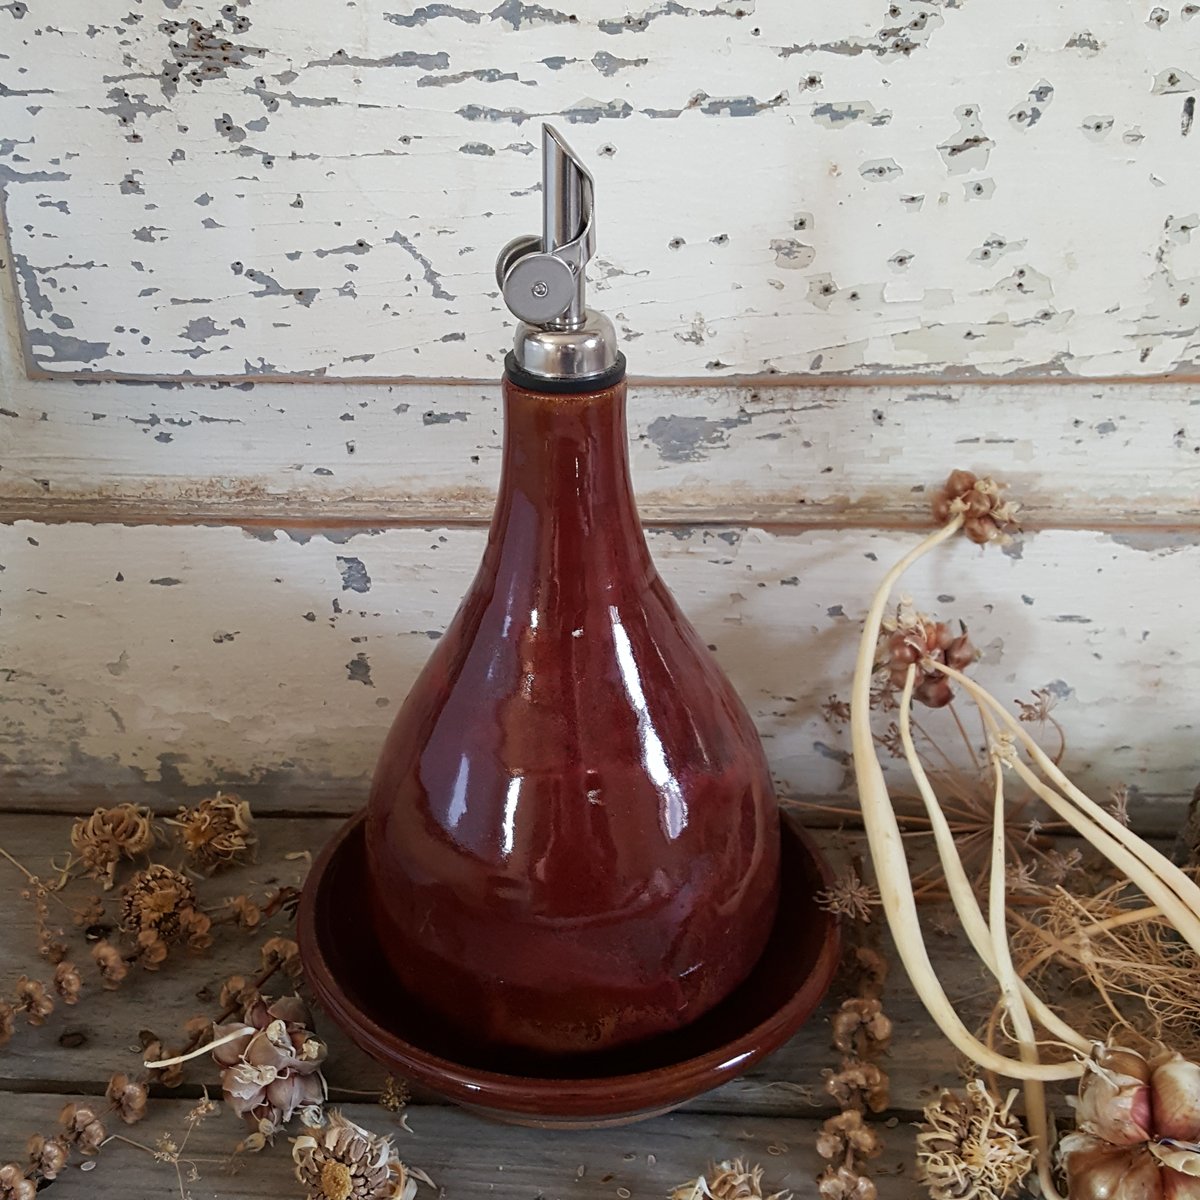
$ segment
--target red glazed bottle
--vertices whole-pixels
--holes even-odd
[[[522,320],[504,382],[505,436],[500,491],[482,564],[461,606],[394,721],[376,770],[369,805],[366,843],[377,930],[391,967],[409,996],[478,1046],[571,1056],[634,1042],[684,1026],[717,1004],[749,974],[766,942],[775,915],[779,880],[779,820],[767,766],[754,726],[731,685],[655,571],[638,518],[628,470],[624,369],[609,322],[582,306],[583,265],[591,249],[591,179],[555,133],[545,130],[547,223],[544,239],[518,239],[500,258],[504,298]],[[570,300],[558,317],[547,310]]]

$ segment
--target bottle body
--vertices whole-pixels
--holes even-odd
[[[767,940],[778,898],[779,819],[761,744],[742,703],[655,571],[638,520],[628,474],[623,385],[581,395],[531,393],[505,381],[505,452],[500,494],[481,567],[460,608],[397,716],[377,766],[369,806],[367,841],[376,923],[390,965],[407,991],[474,1040],[548,1054],[577,1054],[637,1041],[687,1024],[724,998],[749,973]]]

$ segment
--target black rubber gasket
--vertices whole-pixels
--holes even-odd
[[[626,360],[623,354],[618,353],[614,366],[602,374],[582,378],[554,379],[534,374],[521,367],[517,362],[514,353],[510,351],[505,358],[505,375],[508,381],[516,386],[529,391],[553,394],[578,394],[601,391],[616,386],[624,379],[626,372]]]

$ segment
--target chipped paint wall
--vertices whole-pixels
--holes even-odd
[[[1190,616],[1200,542],[1200,394],[1196,392],[1199,169],[1193,124],[1200,29],[1196,6],[1072,0],[1049,9],[1030,0],[656,3],[640,9],[594,0],[563,10],[509,0],[479,10],[454,4],[15,0],[0,6],[0,184],[9,252],[0,265],[0,779],[31,803],[81,806],[102,791],[169,803],[185,788],[232,782],[298,808],[332,789],[359,795],[389,719],[468,582],[495,490],[500,440],[497,375],[512,330],[491,275],[496,249],[537,222],[537,122],[558,119],[597,175],[601,230],[591,296],[615,318],[634,372],[630,409],[634,476],[656,561],[749,703],[784,791],[817,796],[846,788],[844,744],[820,707],[845,686],[857,619],[882,569],[925,525],[929,490],[953,465],[1000,474],[1026,504],[1031,532],[1008,555],[956,547],[914,576],[910,590],[940,615],[965,619],[987,654],[980,670],[1002,696],[1051,687],[1070,737],[1069,763],[1099,788],[1129,782],[1168,827],[1194,780],[1200,645]]]
[[[3,609],[4,624],[23,633],[6,646],[0,700],[0,744],[10,788],[69,792],[80,780],[120,788],[158,782],[172,786],[290,780],[293,789],[333,780],[361,793],[393,714],[471,580],[485,539],[481,529],[296,530],[16,524],[4,538],[5,575],[23,581]],[[1004,555],[961,544],[915,570],[906,588],[941,613],[967,616],[985,658],[977,673],[1005,699],[1047,687],[1059,702],[1055,715],[1068,729],[1071,765],[1099,790],[1126,781],[1147,797],[1178,796],[1195,784],[1196,713],[1184,701],[1200,693],[1200,641],[1179,634],[1191,621],[1191,593],[1200,568],[1200,534],[1140,535],[1060,531],[1042,533]],[[739,689],[760,728],[773,771],[785,794],[827,795],[849,787],[846,731],[828,721],[821,709],[832,692],[847,695],[866,589],[913,540],[908,533],[842,530],[773,534],[750,528],[657,530],[649,541],[658,566]]]
[[[29,369],[57,375],[494,378],[511,331],[492,277],[497,248],[538,221],[538,121],[559,120],[597,176],[600,238],[592,298],[614,315],[636,374],[714,379],[733,373],[1100,376],[1195,372],[1198,347],[1200,133],[1193,132],[1200,26],[1194,3],[913,0],[719,0],[698,4],[588,0],[563,8],[511,0],[484,7],[392,0],[234,0],[17,0],[0,6],[0,162]]]

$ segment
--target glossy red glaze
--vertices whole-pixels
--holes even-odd
[[[786,1041],[814,1011],[834,977],[841,954],[837,918],[819,907],[816,896],[833,884],[833,872],[793,816],[781,819],[781,900],[767,945],[747,980],[719,1005],[682,1029],[604,1053],[540,1059],[521,1049],[465,1046],[461,1033],[420,1009],[381,965],[373,928],[360,918],[368,903],[364,814],[358,814],[330,839],[307,876],[298,912],[297,937],[307,980],[324,1012],[359,1046],[392,1073],[497,1120],[549,1128],[595,1127],[639,1120],[682,1103],[745,1072]]]
[[[653,566],[638,519],[628,471],[623,385],[595,393],[559,396],[528,392],[505,382],[506,430],[501,486],[485,554],[476,578],[393,724],[375,773],[367,817],[367,859],[379,939],[403,988],[472,1041],[554,1055],[605,1049],[679,1028],[712,1008],[750,974],[772,928],[779,886],[779,824],[767,767],[755,729],[734,690],[675,602]]]

